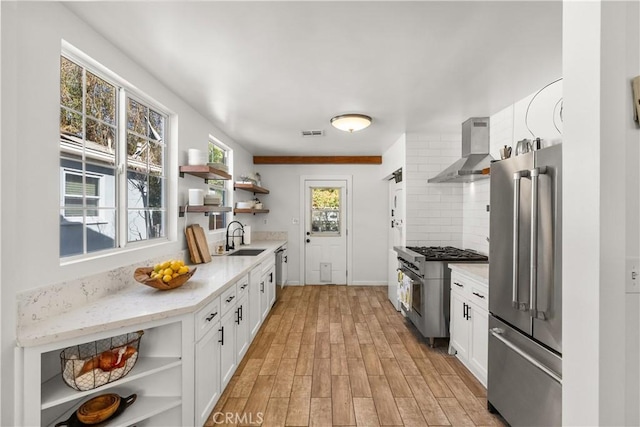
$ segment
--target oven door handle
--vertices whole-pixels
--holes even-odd
[[[423,279],[414,273],[414,272],[403,266],[401,266],[400,269],[402,273],[410,277],[412,280],[421,282]]]

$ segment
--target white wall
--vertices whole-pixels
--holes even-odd
[[[563,10],[563,64],[565,107],[564,134],[564,166],[563,334],[563,425],[623,425],[626,421],[637,426],[637,414],[628,413],[625,421],[625,404],[637,406],[639,401],[628,402],[624,389],[630,389],[625,368],[630,361],[637,365],[637,344],[629,343],[634,349],[621,344],[628,335],[626,320],[638,318],[625,311],[625,302],[634,302],[635,298],[625,298],[624,287],[625,256],[638,254],[638,183],[636,171],[639,163],[637,147],[639,140],[638,129],[631,121],[630,78],[639,74],[638,39],[640,32],[637,4],[632,2],[565,2]],[[638,304],[626,304],[629,309],[636,310]],[[632,171],[633,177],[628,179],[627,170]]]
[[[406,171],[403,176],[406,181],[406,224],[407,246],[451,246],[460,247],[462,243],[462,183],[427,183],[427,179],[436,175],[461,157],[461,135],[434,135],[414,134],[408,133],[406,140]]]
[[[271,212],[266,216],[256,215],[255,231],[284,231],[288,233],[289,283],[294,285],[304,283],[304,279],[300,277],[299,267],[304,236],[300,236],[300,224],[294,224],[293,220],[304,221],[300,216],[300,190],[300,175],[351,175],[353,188],[353,229],[349,231],[353,242],[353,271],[349,272],[353,285],[385,284],[387,279],[387,182],[381,178],[381,166],[377,165],[255,165],[255,169],[261,174],[263,186],[270,190],[270,194],[260,198],[264,205]]]
[[[537,95],[533,93],[498,112],[491,114],[490,119],[490,153],[496,160],[500,159],[499,149],[506,145],[512,147],[514,156],[517,141],[537,137],[542,138],[542,146],[560,141],[561,135],[554,125],[554,116],[556,125],[562,132],[562,124],[556,106],[558,102],[562,97],[562,80],[549,86]],[[463,247],[473,249],[486,254],[489,252],[489,213],[486,208],[489,204],[490,184],[489,180],[482,180],[472,183],[464,184],[463,193]],[[526,109],[530,106],[528,114]]]
[[[207,149],[209,133],[215,135],[234,150],[236,169],[250,168],[251,155],[205,119],[175,94],[166,89],[137,63],[121,54],[118,50],[59,3],[39,2],[0,2],[2,24],[2,81],[2,152],[0,172],[1,176],[2,212],[0,227],[2,231],[2,265],[12,268],[3,268],[0,276],[2,313],[1,351],[2,403],[1,425],[13,425],[14,376],[13,349],[15,344],[16,294],[21,291],[86,276],[159,256],[178,252],[186,247],[182,231],[184,220],[177,217],[177,206],[186,200],[186,190],[190,187],[205,187],[203,181],[193,177],[177,178],[177,166],[186,162],[187,148]],[[136,249],[115,255],[63,266],[59,262],[58,232],[59,186],[58,179],[59,157],[59,60],[62,38],[127,81],[177,115],[178,119],[172,121],[172,158],[169,165],[170,183],[169,241],[144,250]],[[189,221],[207,225],[207,216],[190,214]],[[143,54],[139,61],[148,60]]]

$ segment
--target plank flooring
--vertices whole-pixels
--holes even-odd
[[[425,426],[433,425],[504,426],[503,421],[486,411],[486,390],[456,358],[447,354],[447,340],[438,340],[435,349],[430,348],[412,325],[387,301],[387,287],[305,286],[301,287],[286,287],[265,321],[213,411],[225,415],[209,418],[205,427],[221,425],[304,426]]]

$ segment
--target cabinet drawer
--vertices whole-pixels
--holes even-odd
[[[221,317],[220,304],[220,298],[217,297],[202,309],[197,312],[195,316],[195,331],[196,341],[206,334],[211,327],[218,323]]]
[[[487,287],[481,285],[477,285],[472,283],[468,286],[469,290],[468,298],[470,302],[474,303],[485,310],[488,310],[488,291]]]
[[[452,272],[451,277],[451,290],[456,291],[462,294],[466,295],[468,292],[469,284],[467,279],[460,275],[455,272]]]
[[[245,275],[237,282],[236,287],[236,292],[237,298],[238,300],[242,298],[243,296],[247,294],[249,285],[249,276]]]
[[[235,306],[236,301],[237,297],[236,290],[236,284],[228,288],[220,297],[220,302],[222,314],[223,315],[228,312],[231,308]]]

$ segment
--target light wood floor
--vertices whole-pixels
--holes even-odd
[[[486,411],[486,390],[457,360],[446,353],[447,341],[436,341],[436,349],[431,349],[408,322],[396,311],[388,300],[386,287],[307,286],[303,287],[286,287],[259,332],[205,426],[235,425],[223,422],[226,414],[237,414],[242,425],[285,426],[367,426],[390,425],[396,426],[457,425],[481,426],[502,425],[501,421]]]

